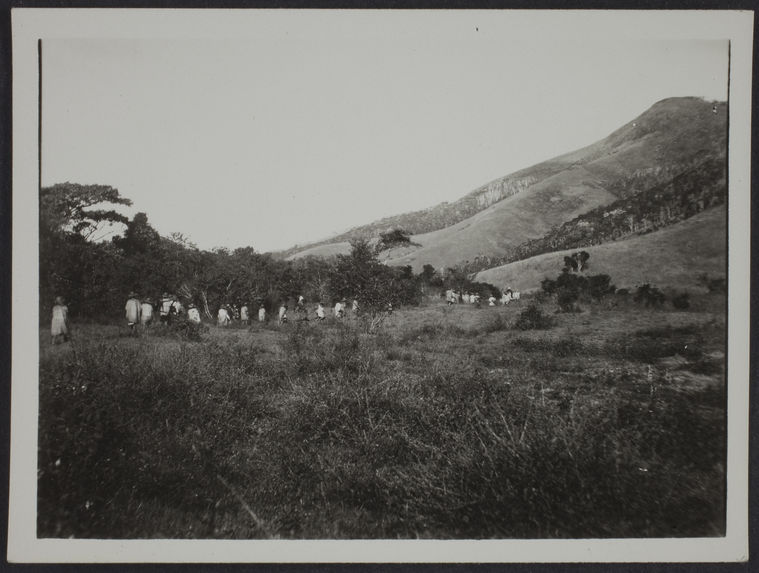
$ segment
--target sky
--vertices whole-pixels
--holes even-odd
[[[251,246],[262,253],[308,243],[377,219],[458,199],[488,181],[599,140],[666,97],[689,96],[726,100],[728,42],[595,36],[566,28],[547,30],[514,25],[507,19],[464,14],[426,21],[422,14],[379,20],[370,13],[331,14],[314,20],[253,18],[246,37],[52,38],[42,40],[42,186],[65,182],[112,185],[134,204],[123,213],[147,212],[151,224],[162,234],[181,232],[201,248]]]

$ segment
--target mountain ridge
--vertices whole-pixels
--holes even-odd
[[[436,267],[449,266],[480,256],[495,256],[528,240],[539,239],[553,228],[586,212],[610,203],[626,195],[662,182],[705,158],[724,157],[726,144],[726,104],[692,97],[662,99],[602,140],[490,181],[451,203],[442,203],[427,209],[383,218],[367,225],[359,226],[325,241],[302,246],[284,253],[289,259],[304,256],[330,256],[350,250],[349,241],[357,238],[369,239],[392,228],[403,228],[420,247],[395,249],[383,253],[381,259],[392,265],[411,265],[417,271],[426,263]]]

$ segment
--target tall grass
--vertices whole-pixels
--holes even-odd
[[[717,535],[724,533],[724,395],[716,389],[683,392],[657,377],[624,378],[622,370],[597,376],[598,363],[572,369],[558,364],[555,371],[533,363],[539,348],[526,340],[510,345],[509,368],[497,368],[492,349],[511,335],[500,318],[461,338],[468,331],[450,323],[368,333],[357,324],[292,324],[274,348],[258,346],[256,335],[245,332],[224,339],[210,336],[200,343],[160,340],[77,341],[70,351],[44,354],[40,368],[39,500],[38,531],[41,537],[389,538],[594,537]],[[577,364],[578,343],[554,344],[560,364]]]

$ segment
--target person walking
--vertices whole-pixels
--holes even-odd
[[[266,311],[265,307],[263,303],[261,303],[258,312],[258,321],[263,324],[266,320]]]
[[[281,325],[287,322],[287,304],[284,302],[282,302],[279,309],[279,316],[278,321],[279,325]]]
[[[181,318],[184,313],[184,308],[182,304],[178,298],[174,295],[172,295],[172,300],[170,310],[170,317],[175,318]]]
[[[242,307],[240,309],[240,319],[243,325],[247,326],[249,321],[249,312],[248,305],[247,303],[243,303]]]
[[[231,318],[226,304],[223,304],[219,309],[217,315],[217,325],[221,327],[226,327],[231,323]]]
[[[68,308],[65,304],[63,297],[57,296],[55,299],[55,303],[52,309],[51,332],[51,344],[54,345],[58,344],[62,339],[63,343],[68,341],[69,328],[68,317]]]
[[[140,323],[143,328],[149,327],[152,323],[154,310],[153,307],[152,299],[149,297],[142,301],[140,311]]]
[[[188,307],[188,320],[196,324],[200,324],[201,320],[200,314],[198,309],[194,303],[190,303]]]
[[[131,335],[136,335],[137,333],[135,326],[140,323],[141,309],[141,304],[136,293],[133,291],[128,294],[128,299],[125,306],[125,311],[127,323],[129,327]]]
[[[159,308],[160,322],[163,324],[168,324],[173,300],[167,292],[163,292],[162,296],[159,302]]]

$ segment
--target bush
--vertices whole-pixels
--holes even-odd
[[[686,291],[676,295],[670,300],[675,308],[680,310],[684,310],[690,308],[689,295]]]
[[[647,283],[638,287],[634,299],[636,303],[644,303],[646,307],[660,307],[666,301],[666,296],[656,287]]]
[[[557,291],[557,302],[561,312],[577,312],[580,310],[576,303],[579,297],[579,293],[576,289],[569,287],[560,287]]]
[[[554,322],[551,318],[545,315],[542,310],[535,305],[531,304],[524,310],[520,314],[515,324],[515,328],[522,330],[543,329],[547,329],[553,326]]]
[[[395,246],[402,245],[406,245],[410,244],[410,234],[402,229],[396,229],[380,234],[380,240],[377,246],[378,250],[388,249]]]
[[[576,303],[579,299],[587,300],[591,299],[599,301],[607,294],[613,294],[616,289],[611,283],[611,277],[605,274],[586,276],[565,271],[554,280],[546,278],[541,283],[542,292],[548,295],[556,294],[560,312],[576,312],[580,310]]]
[[[588,277],[588,292],[590,296],[596,300],[600,300],[605,296],[609,294],[614,294],[616,287],[610,284],[611,282],[611,276],[604,274],[600,274],[598,275],[593,275]]]

